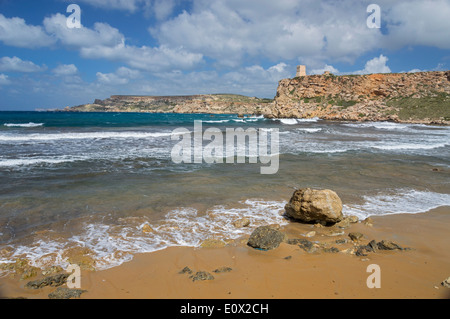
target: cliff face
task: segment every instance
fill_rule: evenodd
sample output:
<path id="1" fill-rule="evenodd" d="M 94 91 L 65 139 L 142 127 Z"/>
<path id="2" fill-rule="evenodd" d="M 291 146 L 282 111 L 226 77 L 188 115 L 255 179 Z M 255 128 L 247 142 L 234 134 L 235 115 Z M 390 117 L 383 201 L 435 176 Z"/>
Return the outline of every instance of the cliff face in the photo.
<path id="1" fill-rule="evenodd" d="M 267 117 L 278 118 L 306 118 L 317 117 L 330 120 L 379 121 L 388 120 L 402 122 L 450 124 L 450 71 L 437 71 L 435 72 L 426 72 L 391 74 L 352 75 L 336 76 L 331 74 L 304 76 L 280 80 L 275 100 L 229 94 L 220 94 L 177 96 L 138 96 L 114 95 L 104 100 L 96 100 L 92 103 L 64 109 L 65 111 L 130 112 L 212 113 L 219 114 L 263 114 Z"/>
<path id="2" fill-rule="evenodd" d="M 223 113 L 238 114 L 271 114 L 271 99 L 261 99 L 254 97 L 248 97 L 240 95 L 226 94 L 212 94 L 210 95 L 169 96 L 138 96 L 114 95 L 107 99 L 103 100 L 96 99 L 93 104 L 87 104 L 64 109 L 67 111 L 94 112 L 166 112 L 181 113 L 212 113 L 219 114 Z"/>
<path id="3" fill-rule="evenodd" d="M 335 76 L 331 74 L 306 76 L 280 80 L 270 117 L 287 118 L 299 118 L 318 117 L 323 119 L 344 120 L 372 120 L 376 121 L 385 120 L 412 122 L 435 123 L 450 124 L 450 71 L 434 72 L 402 73 L 398 74 L 382 74 Z"/>

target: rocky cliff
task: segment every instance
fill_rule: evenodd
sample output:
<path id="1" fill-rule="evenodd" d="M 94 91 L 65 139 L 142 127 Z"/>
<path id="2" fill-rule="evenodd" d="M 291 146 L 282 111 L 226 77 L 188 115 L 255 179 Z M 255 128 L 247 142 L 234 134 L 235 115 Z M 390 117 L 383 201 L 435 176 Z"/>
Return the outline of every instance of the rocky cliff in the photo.
<path id="1" fill-rule="evenodd" d="M 333 120 L 381 121 L 390 120 L 402 122 L 412 122 L 450 124 L 450 71 L 429 72 L 335 76 L 331 74 L 304 76 L 280 80 L 277 92 L 269 117 L 288 118 L 303 118 L 316 117 Z"/>
<path id="2" fill-rule="evenodd" d="M 223 113 L 236 114 L 272 114 L 272 99 L 262 99 L 254 97 L 248 97 L 240 95 L 228 94 L 210 94 L 207 95 L 169 96 L 138 96 L 114 95 L 104 100 L 97 99 L 91 104 L 81 105 L 64 109 L 67 111 L 92 112 L 162 112 L 185 113 L 212 113 L 219 114 Z"/>
<path id="3" fill-rule="evenodd" d="M 104 100 L 96 100 L 92 103 L 64 109 L 65 111 L 130 112 L 152 112 L 238 114 L 263 114 L 267 117 L 278 118 L 306 118 L 317 117 L 330 120 L 377 121 L 390 121 L 424 123 L 450 124 L 450 71 L 438 71 L 434 72 L 400 73 L 360 75 L 348 75 L 336 76 L 332 74 L 301 76 L 279 81 L 275 100 L 229 94 L 218 94 L 175 96 L 140 96 L 114 95 Z"/>

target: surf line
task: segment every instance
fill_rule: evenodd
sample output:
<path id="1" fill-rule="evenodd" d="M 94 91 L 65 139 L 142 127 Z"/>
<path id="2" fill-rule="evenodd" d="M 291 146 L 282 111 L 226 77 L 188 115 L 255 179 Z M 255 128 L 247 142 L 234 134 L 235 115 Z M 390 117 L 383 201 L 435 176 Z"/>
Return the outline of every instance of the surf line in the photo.
<path id="1" fill-rule="evenodd" d="M 274 174 L 278 172 L 279 166 L 279 130 L 276 128 L 261 128 L 257 129 L 252 127 L 246 129 L 240 128 L 225 128 L 225 138 L 224 133 L 218 128 L 210 127 L 203 131 L 202 120 L 195 120 L 193 132 L 186 128 L 177 128 L 172 131 L 171 136 L 171 141 L 178 141 L 171 150 L 171 158 L 174 163 L 195 163 L 199 164 L 203 162 L 211 164 L 214 163 L 246 163 L 246 157 L 249 163 L 254 164 L 259 162 L 262 164 L 270 164 L 267 166 L 260 166 L 260 174 Z M 203 141 L 210 141 L 210 143 L 204 146 Z M 270 134 L 270 155 L 268 152 Z"/>

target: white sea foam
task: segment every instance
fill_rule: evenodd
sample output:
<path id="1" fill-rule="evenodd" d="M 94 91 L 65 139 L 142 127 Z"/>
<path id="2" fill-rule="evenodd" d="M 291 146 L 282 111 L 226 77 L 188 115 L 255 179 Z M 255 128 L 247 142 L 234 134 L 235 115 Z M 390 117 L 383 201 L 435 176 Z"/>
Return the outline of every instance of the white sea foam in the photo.
<path id="1" fill-rule="evenodd" d="M 50 158 L 42 157 L 31 158 L 11 159 L 0 159 L 0 167 L 7 167 L 26 166 L 30 165 L 49 164 L 57 164 L 67 162 L 72 162 L 80 160 L 84 160 L 88 159 L 87 157 L 77 156 L 61 156 L 57 157 L 48 157 Z"/>
<path id="2" fill-rule="evenodd" d="M 309 133 L 314 133 L 322 131 L 322 128 L 297 128 L 296 131 L 301 131 Z"/>
<path id="3" fill-rule="evenodd" d="M 443 206 L 450 206 L 450 194 L 444 194 L 427 191 L 407 190 L 402 189 L 387 193 L 381 193 L 376 195 L 366 196 L 363 197 L 364 203 L 359 205 L 355 205 L 345 204 L 343 208 L 343 214 L 355 215 L 362 219 L 371 216 L 376 216 L 407 213 L 412 214 L 425 212 L 431 209 Z"/>
<path id="4" fill-rule="evenodd" d="M 204 123 L 226 123 L 230 121 L 231 120 L 210 120 L 206 121 L 201 121 Z"/>
<path id="5" fill-rule="evenodd" d="M 272 119 L 275 121 L 280 121 L 282 124 L 287 125 L 293 125 L 298 124 L 304 122 L 316 122 L 320 120 L 318 117 L 313 117 L 315 118 L 288 118 Z"/>
<path id="6" fill-rule="evenodd" d="M 260 116 L 255 116 L 247 117 L 244 119 L 248 122 L 255 122 L 260 120 L 264 120 L 265 119 L 263 115 L 258 115 Z"/>
<path id="7" fill-rule="evenodd" d="M 115 132 L 76 132 L 54 133 L 30 134 L 0 134 L 0 141 L 8 142 L 19 141 L 45 141 L 66 140 L 81 139 L 79 140 L 88 139 L 127 139 L 132 138 L 139 139 L 150 138 L 169 137 L 173 134 L 169 132 L 141 132 L 129 131 L 119 132 L 113 131 Z"/>
<path id="8" fill-rule="evenodd" d="M 11 127 L 37 127 L 42 126 L 45 124 L 43 123 L 36 123 L 30 122 L 28 123 L 4 123 L 4 126 Z"/>
<path id="9" fill-rule="evenodd" d="M 302 118 L 296 120 L 299 122 L 318 122 L 320 119 L 318 117 L 314 117 L 312 118 Z"/>
<path id="10" fill-rule="evenodd" d="M 182 246 L 197 247 L 205 240 L 210 238 L 221 239 L 233 239 L 249 234 L 258 226 L 276 223 L 283 225 L 289 223 L 282 215 L 284 211 L 285 201 L 269 201 L 251 199 L 240 202 L 241 208 L 231 208 L 223 206 L 214 206 L 204 214 L 200 214 L 196 209 L 189 207 L 172 210 L 160 221 L 151 223 L 147 220 L 137 224 L 127 223 L 120 225 L 107 225 L 100 223 L 89 223 L 85 225 L 83 233 L 73 236 L 67 240 L 61 241 L 41 239 L 29 246 L 21 245 L 15 248 L 15 252 L 7 259 L 0 259 L 0 263 L 10 262 L 19 256 L 25 256 L 31 260 L 31 264 L 37 267 L 44 267 L 52 264 L 67 265 L 67 260 L 62 257 L 65 250 L 71 247 L 78 246 L 89 248 L 94 254 L 97 269 L 105 269 L 117 266 L 132 259 L 135 253 L 153 252 L 172 246 Z M 364 203 L 359 205 L 345 204 L 343 209 L 344 215 L 357 215 L 361 220 L 369 216 L 406 213 L 421 213 L 440 206 L 450 205 L 450 195 L 426 191 L 408 190 L 400 190 L 363 197 Z M 236 228 L 232 222 L 244 217 L 250 219 L 250 227 Z M 142 232 L 144 225 L 148 225 L 154 230 L 149 233 Z"/>
<path id="11" fill-rule="evenodd" d="M 316 149 L 308 150 L 308 152 L 313 153 L 344 153 L 351 150 L 352 149 L 342 148 L 329 148 L 327 149 Z"/>
<path id="12" fill-rule="evenodd" d="M 445 147 L 449 145 L 448 143 L 432 143 L 425 142 L 421 143 L 398 143 L 394 144 L 376 145 L 375 145 L 370 146 L 377 149 L 386 150 L 419 150 L 424 149 L 422 150 L 427 150 Z"/>
<path id="13" fill-rule="evenodd" d="M 280 119 L 280 121 L 282 124 L 289 125 L 294 125 L 298 123 L 297 120 L 298 119 L 293 119 L 287 118 L 289 119 Z"/>
<path id="14" fill-rule="evenodd" d="M 163 219 L 158 222 L 150 223 L 146 221 L 138 225 L 131 223 L 120 225 L 107 225 L 100 223 L 89 223 L 85 225 L 83 233 L 59 242 L 52 239 L 46 241 L 40 240 L 30 246 L 18 246 L 13 255 L 7 259 L 0 259 L 0 263 L 14 260 L 18 256 L 25 256 L 32 261 L 33 266 L 42 267 L 52 264 L 67 265 L 67 260 L 62 258 L 64 250 L 74 246 L 87 247 L 95 253 L 96 269 L 107 269 L 121 264 L 132 259 L 133 254 L 137 253 L 152 252 L 172 246 L 184 246 L 197 247 L 205 240 L 209 238 L 224 239 L 234 239 L 245 234 L 249 234 L 255 228 L 262 225 L 277 223 L 281 225 L 289 223 L 283 216 L 285 203 L 281 201 L 268 201 L 253 199 L 240 202 L 240 208 L 230 208 L 222 206 L 214 206 L 204 214 L 200 214 L 196 209 L 188 207 L 176 209 L 167 213 Z M 243 217 L 250 219 L 250 226 L 241 228 L 233 227 L 232 222 Z M 149 224 L 154 231 L 147 234 L 142 231 L 144 224 Z M 44 257 L 51 256 L 51 262 Z"/>
<path id="15" fill-rule="evenodd" d="M 253 116 L 247 117 L 249 119 L 264 119 L 264 115 L 257 115 Z"/>
<path id="16" fill-rule="evenodd" d="M 381 130 L 404 130 L 413 128 L 417 126 L 424 126 L 426 125 L 416 124 L 409 124 L 390 122 L 366 122 L 362 123 L 347 123 L 341 124 L 348 127 L 359 128 L 373 128 Z"/>

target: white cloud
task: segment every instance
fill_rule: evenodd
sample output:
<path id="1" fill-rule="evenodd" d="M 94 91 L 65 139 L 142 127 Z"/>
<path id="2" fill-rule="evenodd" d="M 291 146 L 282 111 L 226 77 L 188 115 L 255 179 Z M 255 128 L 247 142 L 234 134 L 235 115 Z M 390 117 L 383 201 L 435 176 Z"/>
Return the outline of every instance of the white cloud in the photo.
<path id="1" fill-rule="evenodd" d="M 234 73 L 240 74 L 243 78 L 242 84 L 249 83 L 276 83 L 283 78 L 288 77 L 291 73 L 287 64 L 283 63 L 279 63 L 276 65 L 274 65 L 266 69 L 259 65 L 255 65 L 245 68 Z M 229 74 L 233 74 L 233 71 L 223 76 L 226 78 Z"/>
<path id="2" fill-rule="evenodd" d="M 176 3 L 182 0 L 79 0 L 78 2 L 85 3 L 89 5 L 107 10 L 119 10 L 126 11 L 130 13 L 136 13 L 142 11 L 145 16 L 154 16 L 158 21 L 162 21 L 171 15 L 176 5 Z"/>
<path id="3" fill-rule="evenodd" d="M 54 39 L 44 32 L 43 28 L 40 26 L 35 26 L 26 24 L 25 20 L 19 17 L 7 18 L 2 14 L 0 12 L 0 41 L 3 41 L 6 45 L 18 47 L 28 48 L 32 48 L 45 47 L 50 45 L 54 43 Z"/>
<path id="4" fill-rule="evenodd" d="M 291 75 L 293 68 L 283 63 L 279 63 L 268 67 L 263 67 L 259 65 L 255 65 L 248 67 L 244 67 L 228 72 L 221 74 L 214 70 L 185 72 L 173 70 L 155 73 L 155 78 L 148 78 L 144 72 L 124 67 L 120 67 L 116 71 L 109 73 L 97 72 L 97 80 L 90 86 L 96 88 L 98 92 L 96 98 L 101 97 L 102 94 L 108 95 L 115 94 L 130 94 L 171 95 L 225 93 L 245 94 L 251 96 L 266 97 L 271 98 L 275 95 L 278 81 Z"/>
<path id="5" fill-rule="evenodd" d="M 450 2 L 447 0 L 437 0 L 421 1 L 416 0 L 414 1 L 395 1 L 383 17 L 381 18 L 386 20 L 389 33 L 384 40 L 384 45 L 391 48 L 397 49 L 406 46 L 420 45 L 437 47 L 443 49 L 450 49 Z"/>
<path id="6" fill-rule="evenodd" d="M 360 1 L 334 2 L 321 2 L 309 0 L 298 1 L 284 0 L 277 1 L 261 0 L 238 1 L 234 0 L 200 1 L 194 1 L 194 9 L 190 12 L 184 12 L 176 17 L 150 29 L 150 33 L 162 43 L 170 47 L 182 45 L 186 49 L 192 52 L 197 52 L 214 59 L 220 64 L 227 66 L 238 66 L 245 57 L 264 57 L 276 60 L 311 59 L 322 60 L 329 58 L 351 61 L 360 55 L 375 48 L 381 38 L 381 31 L 366 28 L 366 7 Z M 359 11 L 360 15 L 354 14 Z"/>
<path id="7" fill-rule="evenodd" d="M 63 65 L 59 65 L 51 71 L 56 75 L 61 76 L 66 76 L 75 75 L 79 72 L 78 71 L 77 67 L 73 64 L 61 64 Z"/>
<path id="8" fill-rule="evenodd" d="M 135 79 L 140 77 L 141 75 L 141 73 L 137 70 L 130 69 L 126 67 L 119 67 L 116 72 L 116 73 L 118 76 L 130 79 Z"/>
<path id="9" fill-rule="evenodd" d="M 164 46 L 158 47 L 149 47 L 145 46 L 139 47 L 122 44 L 114 47 L 100 46 L 82 48 L 80 52 L 83 57 L 94 59 L 104 59 L 122 62 L 134 68 L 151 72 L 159 72 L 174 69 L 190 69 L 202 62 L 203 56 L 200 54 L 190 53 L 181 48 L 177 48 L 171 49 Z"/>
<path id="10" fill-rule="evenodd" d="M 163 23 L 158 30 L 154 29 L 149 30 L 153 35 L 158 38 L 159 42 L 171 47 L 181 46 L 192 52 L 200 53 L 215 59 L 221 64 L 233 66 L 237 65 L 236 61 L 243 53 L 245 47 L 243 39 L 250 41 L 245 29 L 238 17 L 235 20 L 233 16 L 218 15 L 209 11 L 203 11 L 195 14 L 183 13 L 174 19 Z M 239 28 L 241 32 L 236 32 L 236 28 Z M 222 21 L 223 18 L 228 21 Z"/>
<path id="11" fill-rule="evenodd" d="M 120 85 L 127 84 L 129 81 L 129 79 L 119 77 L 117 74 L 113 73 L 106 73 L 97 72 L 96 74 L 98 82 L 103 84 L 112 85 Z"/>
<path id="12" fill-rule="evenodd" d="M 417 45 L 431 46 L 444 49 L 450 49 L 450 0 L 410 1 L 399 1 L 379 0 L 383 29 L 369 28 L 366 23 L 368 2 L 353 0 L 346 1 L 284 0 L 275 1 L 269 0 L 218 0 L 214 1 L 204 0 L 195 0 L 192 9 L 149 29 L 152 36 L 158 39 L 159 43 L 171 48 L 181 46 L 188 51 L 202 54 L 215 60 L 218 66 L 239 67 L 245 59 L 269 58 L 274 61 L 295 60 L 315 65 L 328 61 L 353 63 L 357 58 L 375 49 L 398 49 L 406 46 Z"/>
<path id="13" fill-rule="evenodd" d="M 226 93 L 245 94 L 251 96 L 265 97 L 272 98 L 276 93 L 277 85 L 278 81 L 291 76 L 293 68 L 283 63 L 278 64 L 265 68 L 259 65 L 254 65 L 247 67 L 243 67 L 221 74 L 216 71 L 196 71 L 188 73 L 176 72 L 169 72 L 157 74 L 159 80 L 153 81 L 139 81 L 138 85 L 142 87 L 143 94 L 173 95 L 174 94 L 197 94 Z"/>
<path id="14" fill-rule="evenodd" d="M 120 67 L 113 73 L 105 73 L 97 72 L 96 74 L 98 83 L 114 86 L 119 85 L 123 85 L 128 84 L 130 80 L 139 78 L 141 74 L 140 73 L 139 71 L 131 69 L 124 67 Z"/>
<path id="15" fill-rule="evenodd" d="M 354 74 L 363 74 L 384 73 L 391 73 L 391 69 L 386 65 L 388 58 L 382 54 L 378 57 L 376 57 L 366 62 L 365 67 L 363 70 L 352 72 Z"/>
<path id="16" fill-rule="evenodd" d="M 175 5 L 175 1 L 173 0 L 153 0 L 150 5 L 151 11 L 153 11 L 154 15 L 157 20 L 161 21 L 169 17 L 172 13 L 174 9 Z"/>
<path id="17" fill-rule="evenodd" d="M 90 5 L 101 8 L 106 9 L 114 9 L 123 10 L 131 12 L 135 12 L 138 8 L 140 3 L 145 2 L 142 0 L 78 0 L 78 2 L 83 2 Z"/>
<path id="18" fill-rule="evenodd" d="M 6 18 L 0 13 L 0 40 L 9 45 L 29 48 L 50 46 L 56 42 L 80 50 L 85 57 L 95 56 L 106 59 L 110 56 L 117 60 L 126 62 L 130 67 L 151 70 L 166 70 L 172 66 L 167 60 L 160 69 L 150 61 L 150 66 L 144 67 L 149 58 L 157 60 L 167 53 L 170 60 L 176 54 L 174 68 L 188 68 L 202 61 L 203 56 L 212 59 L 216 66 L 239 67 L 246 61 L 260 63 L 264 58 L 275 62 L 296 60 L 317 69 L 325 62 L 351 62 L 374 49 L 396 49 L 407 46 L 422 45 L 450 49 L 450 18 L 450 4 L 449 0 L 409 1 L 397 1 L 381 0 L 377 2 L 382 9 L 383 35 L 380 29 L 369 29 L 366 24 L 367 15 L 366 8 L 368 3 L 357 0 L 339 1 L 291 0 L 214 0 L 191 0 L 190 9 L 170 19 L 181 0 L 80 0 L 84 6 L 90 5 L 101 8 L 122 10 L 132 13 L 151 11 L 158 23 L 148 30 L 160 42 L 158 47 L 125 45 L 125 35 L 107 23 L 95 23 L 92 28 L 69 29 L 66 25 L 66 15 L 58 13 L 44 19 L 43 26 L 28 25 L 22 18 Z M 146 59 L 130 56 L 138 52 L 143 53 Z M 179 62 L 181 57 L 187 59 L 186 63 Z M 99 53 L 92 53 L 98 47 Z"/>
<path id="19" fill-rule="evenodd" d="M 445 71 L 447 70 L 446 65 L 445 63 L 438 63 L 436 67 L 428 69 L 422 69 L 414 68 L 408 71 L 404 71 L 404 70 L 398 72 L 401 73 L 413 73 L 420 72 L 437 71 Z"/>
<path id="20" fill-rule="evenodd" d="M 414 69 L 413 69 L 409 71 L 405 72 L 407 73 L 411 73 L 422 72 L 424 71 L 416 68 Z M 401 71 L 400 73 L 402 73 Z"/>
<path id="21" fill-rule="evenodd" d="M 333 74 L 338 74 L 339 72 L 336 68 L 331 65 L 325 64 L 324 68 L 314 69 L 309 72 L 308 73 L 312 75 L 318 74 L 322 74 L 326 71 L 331 72 Z"/>
<path id="22" fill-rule="evenodd" d="M 13 57 L 5 57 L 7 56 L 0 58 L 0 71 L 9 72 L 22 72 L 26 73 L 33 72 L 39 72 L 45 70 L 46 70 L 46 66 L 39 66 L 30 61 L 25 61 L 15 56 Z"/>
<path id="23" fill-rule="evenodd" d="M 321 68 L 310 70 L 312 71 L 307 73 L 311 74 L 323 74 L 326 70 L 336 75 L 355 74 L 360 74 L 360 75 L 364 74 L 385 73 L 391 73 L 391 70 L 387 64 L 388 58 L 381 53 L 379 57 L 375 57 L 367 61 L 363 70 L 359 70 L 347 72 L 341 72 L 332 65 L 325 64 L 325 66 Z"/>
<path id="24" fill-rule="evenodd" d="M 0 74 L 0 85 L 7 85 L 11 83 L 11 82 L 8 78 L 8 76 L 4 74 Z"/>
<path id="25" fill-rule="evenodd" d="M 82 57 L 92 59 L 103 59 L 125 63 L 130 67 L 153 72 L 172 69 L 189 69 L 201 62 L 203 58 L 202 54 L 191 53 L 181 48 L 169 48 L 165 46 L 156 47 L 127 45 L 123 34 L 117 29 L 105 23 L 95 23 L 93 29 L 82 26 L 81 28 L 68 28 L 66 25 L 66 17 L 61 14 L 57 14 L 44 19 L 45 30 L 50 33 L 64 45 L 78 49 Z"/>
<path id="26" fill-rule="evenodd" d="M 78 69 L 74 64 L 62 64 L 55 67 L 52 71 L 52 73 L 58 77 L 66 87 L 67 89 L 67 85 L 71 86 L 76 85 L 81 85 L 85 83 L 83 81 L 79 74 Z M 79 88 L 74 88 L 77 89 Z"/>
<path id="27" fill-rule="evenodd" d="M 21 18 L 7 18 L 0 13 L 0 42 L 5 45 L 27 48 L 49 47 L 77 51 L 82 58 L 118 63 L 123 66 L 110 73 L 97 69 L 88 71 L 80 60 L 77 65 L 61 63 L 44 76 L 26 74 L 23 78 L 8 77 L 7 72 L 41 72 L 47 68 L 13 56 L 0 59 L 0 84 L 22 83 L 24 95 L 35 88 L 46 94 L 58 82 L 58 90 L 75 87 L 85 96 L 120 93 L 127 94 L 184 94 L 228 92 L 267 97 L 273 97 L 279 79 L 295 76 L 295 64 L 306 64 L 308 74 L 321 74 L 325 71 L 344 75 L 334 65 L 344 68 L 342 63 L 350 63 L 377 50 L 362 67 L 350 67 L 358 70 L 346 73 L 363 74 L 392 72 L 385 51 L 420 45 L 450 50 L 450 0 L 408 1 L 377 0 L 381 8 L 382 29 L 369 29 L 366 24 L 368 2 L 356 0 L 339 1 L 295 0 L 190 0 L 186 6 L 179 0 L 79 0 L 83 15 L 89 10 L 100 12 L 91 7 L 122 11 L 124 19 L 134 19 L 139 13 L 151 18 L 143 28 L 152 27 L 148 29 L 158 44 L 153 46 L 144 38 L 126 28 L 119 30 L 113 20 L 105 20 L 77 29 L 69 29 L 66 25 L 67 14 L 63 11 L 43 18 L 42 25 L 31 25 Z M 96 79 L 89 83 L 81 81 L 80 73 L 96 73 Z M 405 70 L 418 71 L 419 65 L 411 65 Z M 179 14 L 173 15 L 180 7 L 190 8 Z"/>
<path id="28" fill-rule="evenodd" d="M 95 23 L 93 29 L 82 26 L 79 28 L 68 28 L 66 24 L 67 17 L 59 13 L 58 13 L 50 17 L 46 17 L 43 22 L 45 30 L 64 45 L 77 48 L 101 46 L 114 46 L 124 42 L 124 36 L 120 33 L 118 29 L 112 27 L 108 24 L 104 23 Z"/>

